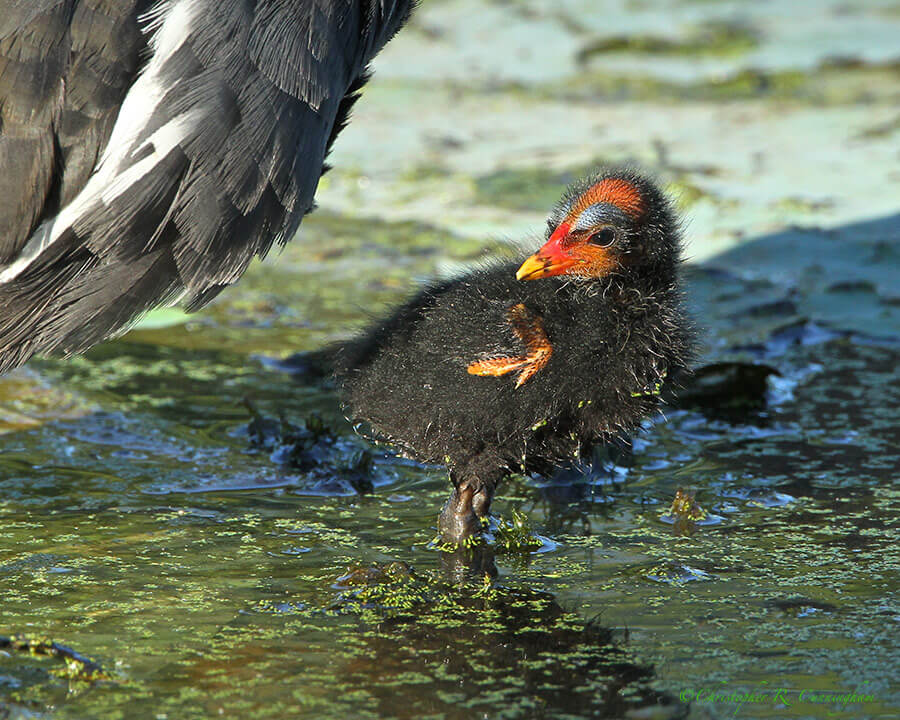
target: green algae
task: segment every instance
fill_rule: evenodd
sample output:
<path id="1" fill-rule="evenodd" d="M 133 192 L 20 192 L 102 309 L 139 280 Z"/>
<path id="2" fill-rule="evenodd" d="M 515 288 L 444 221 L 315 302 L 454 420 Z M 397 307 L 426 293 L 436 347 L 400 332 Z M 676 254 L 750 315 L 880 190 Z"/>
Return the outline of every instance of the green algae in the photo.
<path id="1" fill-rule="evenodd" d="M 539 90 L 547 96 L 596 101 L 625 100 L 638 101 L 659 100 L 667 102 L 686 100 L 716 102 L 731 102 L 741 100 L 759 100 L 788 101 L 819 106 L 883 103 L 894 103 L 897 99 L 897 81 L 900 76 L 900 65 L 897 61 L 867 62 L 848 59 L 827 59 L 811 70 L 745 67 L 723 75 L 678 83 L 650 74 L 594 72 L 590 70 L 579 74 L 565 83 L 555 83 Z"/>
<path id="2" fill-rule="evenodd" d="M 675 200 L 675 204 L 678 211 L 683 212 L 687 211 L 697 203 L 706 200 L 715 200 L 714 196 L 684 175 L 680 175 L 675 178 L 666 185 L 667 192 L 671 193 Z"/>
<path id="3" fill-rule="evenodd" d="M 665 37 L 656 35 L 636 34 L 621 35 L 599 38 L 589 41 L 578 51 L 576 58 L 579 63 L 586 63 L 598 56 L 614 53 L 629 53 L 643 55 L 682 56 L 725 56 L 742 55 L 758 46 L 758 32 L 743 24 L 723 21 L 707 23 L 691 29 L 682 37 Z"/>
<path id="4" fill-rule="evenodd" d="M 558 201 L 562 188 L 606 165 L 633 164 L 631 159 L 598 159 L 582 165 L 564 169 L 556 170 L 540 167 L 518 168 L 507 168 L 476 178 L 477 196 L 480 203 L 495 205 L 515 210 L 525 210 L 546 213 Z M 714 194 L 704 189 L 678 168 L 663 170 L 660 174 L 668 192 L 672 195 L 679 211 L 684 211 L 703 201 L 722 203 Z"/>
<path id="5" fill-rule="evenodd" d="M 467 78 L 399 80 L 379 97 L 376 83 L 392 71 L 386 57 L 350 129 L 367 151 L 338 157 L 331 189 L 353 187 L 338 207 L 323 180 L 322 210 L 305 219 L 301 236 L 197 316 L 169 315 L 73 361 L 35 361 L 30 370 L 0 380 L 0 634 L 51 638 L 97 662 L 115 679 L 91 683 L 56 674 L 61 662 L 0 650 L 0 717 L 337 718 L 730 717 L 736 708 L 695 699 L 704 686 L 733 692 L 785 687 L 793 706 L 744 705 L 747 717 L 895 717 L 898 424 L 898 217 L 818 228 L 849 201 L 840 191 L 882 171 L 892 159 L 898 65 L 886 55 L 851 61 L 773 59 L 762 22 L 758 47 L 747 53 L 605 53 L 584 69 L 562 65 L 556 79 L 502 73 L 496 59 L 482 76 L 461 60 Z M 534 232 L 564 184 L 593 166 L 593 158 L 639 159 L 657 170 L 689 212 L 688 236 L 703 244 L 697 217 L 710 210 L 719 222 L 805 223 L 806 228 L 742 238 L 743 247 L 686 270 L 690 302 L 704 332 L 704 360 L 753 366 L 755 374 L 723 376 L 633 438 L 633 451 L 610 463 L 556 478 L 512 478 L 496 499 L 498 526 L 526 516 L 510 545 L 548 538 L 546 545 L 507 554 L 483 545 L 450 555 L 428 546 L 447 487 L 446 473 L 369 449 L 374 493 L 346 492 L 277 455 L 294 431 L 276 421 L 277 444 L 255 443 L 245 396 L 262 416 L 300 429 L 317 413 L 342 441 L 333 459 L 354 468 L 360 444 L 343 422 L 332 387 L 308 375 L 293 379 L 275 359 L 344 338 L 428 278 L 507 250 L 481 229 L 461 231 L 467 215 L 490 207 L 503 230 L 525 217 Z M 828 169 L 819 148 L 789 162 L 811 168 L 771 185 L 782 148 L 770 135 L 796 109 L 809 108 L 822 122 L 793 126 L 792 144 L 808 131 L 856 162 L 827 192 L 805 187 Z M 570 58 L 602 30 L 607 17 L 588 4 L 534 9 L 529 3 L 491 4 L 510 13 L 512 32 L 541 17 L 579 37 L 538 36 L 556 54 Z M 540 116 L 537 128 L 469 126 L 450 113 L 456 103 L 486 118 L 507 101 L 522 118 Z M 694 488 L 703 511 L 688 533 L 676 534 L 667 509 L 680 487 Z M 398 115 L 376 114 L 397 103 L 406 134 L 433 133 L 441 139 L 392 151 L 382 132 Z M 846 706 L 799 701 L 802 690 L 863 692 L 873 700 Z M 659 118 L 646 136 L 631 140 L 606 114 Z M 419 35 L 459 54 L 459 39 L 431 16 Z M 512 68 L 531 68 L 526 55 L 498 45 L 499 26 L 472 43 L 498 46 Z M 734 148 L 699 152 L 730 128 L 729 140 L 761 155 L 757 166 Z M 663 70 L 699 57 L 704 67 L 681 76 Z M 437 96 L 418 93 L 434 87 L 447 92 L 447 107 L 425 107 Z M 615 65 L 616 55 L 647 60 L 645 65 Z M 755 123 L 760 141 L 732 131 Z M 457 189 L 448 202 L 433 201 L 448 184 Z M 659 28 L 640 28 L 633 35 L 654 38 Z M 877 213 L 859 204 L 855 217 Z M 471 14 L 450 28 L 475 24 Z"/>
<path id="6" fill-rule="evenodd" d="M 536 535 L 529 519 L 525 514 L 514 509 L 509 520 L 501 518 L 494 532 L 496 548 L 501 551 L 512 553 L 527 553 L 543 546 L 543 541 Z"/>
<path id="7" fill-rule="evenodd" d="M 411 481 L 395 480 L 381 495 L 416 492 L 415 502 L 303 497 L 262 489 L 232 493 L 212 490 L 194 496 L 147 495 L 131 490 L 85 516 L 69 508 L 73 499 L 90 505 L 90 493 L 70 485 L 61 504 L 23 486 L 4 493 L 2 540 L 3 589 L 5 616 L 21 627 L 34 625 L 116 668 L 124 682 L 83 694 L 17 657 L 1 659 L 2 673 L 19 683 L 4 693 L 5 703 L 37 711 L 53 702 L 62 717 L 134 715 L 151 703 L 156 712 L 196 718 L 222 711 L 249 717 L 316 716 L 406 717 L 404 707 L 413 702 L 435 716 L 502 709 L 506 716 L 572 715 L 599 702 L 613 715 L 663 703 L 667 715 L 684 712 L 676 692 L 713 679 L 737 687 L 762 681 L 783 684 L 796 693 L 814 679 L 823 689 L 849 687 L 863 677 L 878 700 L 865 706 L 869 717 L 888 713 L 887 657 L 878 607 L 891 586 L 893 489 L 867 480 L 866 461 L 850 460 L 855 472 L 836 487 L 805 459 L 782 478 L 751 463 L 752 457 L 782 461 L 798 451 L 791 433 L 754 441 L 752 435 L 699 444 L 690 438 L 692 417 L 685 414 L 647 439 L 629 484 L 615 491 L 612 513 L 587 507 L 578 522 L 554 526 L 555 549 L 511 570 L 500 557 L 501 581 L 479 575 L 461 584 L 443 567 L 441 553 L 418 550 L 433 532 L 433 514 L 446 491 L 442 472 L 417 469 Z M 702 503 L 726 521 L 698 525 L 689 537 L 676 538 L 658 515 L 660 502 L 674 491 L 669 468 L 650 469 L 659 451 L 704 453 L 705 459 L 691 468 L 692 481 L 705 488 Z M 820 366 L 869 373 L 864 379 L 838 374 L 833 382 L 885 392 L 890 374 L 871 374 L 895 354 L 831 344 L 791 352 Z M 830 379 L 818 372 L 794 390 L 797 400 L 777 411 L 788 426 L 800 424 L 810 433 L 829 423 Z M 524 512 L 540 532 L 582 505 L 561 506 L 528 481 L 520 481 L 497 503 L 501 516 Z M 691 660 L 659 675 L 640 658 L 668 657 L 691 647 Z M 736 492 L 746 485 L 791 494 L 792 500 L 768 503 L 764 495 Z M 865 434 L 873 450 L 890 428 L 874 416 Z M 246 434 L 230 454 L 230 463 L 239 462 Z M 15 508 L 42 508 L 27 521 Z M 600 612 L 600 623 L 585 621 Z"/>
<path id="8" fill-rule="evenodd" d="M 37 657 L 47 657 L 62 661 L 63 665 L 52 673 L 71 681 L 90 683 L 111 679 L 110 675 L 103 670 L 99 664 L 75 651 L 48 638 L 21 635 L 10 637 L 0 636 L 0 650 L 7 650 L 18 653 L 24 653 Z"/>
<path id="9" fill-rule="evenodd" d="M 679 488 L 669 508 L 659 516 L 662 521 L 672 523 L 674 535 L 682 536 L 691 535 L 696 531 L 699 523 L 707 519 L 710 515 L 699 504 L 695 498 L 695 492 Z"/>
<path id="10" fill-rule="evenodd" d="M 516 210 L 528 210 L 546 212 L 558 201 L 562 188 L 596 169 L 602 163 L 601 159 L 580 166 L 557 171 L 541 167 L 522 169 L 503 169 L 476 179 L 477 196 L 482 203 L 496 205 Z"/>

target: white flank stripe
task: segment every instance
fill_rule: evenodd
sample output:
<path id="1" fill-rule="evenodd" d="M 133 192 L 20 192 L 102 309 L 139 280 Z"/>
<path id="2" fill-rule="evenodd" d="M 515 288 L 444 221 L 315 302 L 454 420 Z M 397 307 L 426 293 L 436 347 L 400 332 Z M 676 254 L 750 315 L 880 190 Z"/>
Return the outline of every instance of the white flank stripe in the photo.
<path id="1" fill-rule="evenodd" d="M 150 44 L 153 54 L 145 69 L 129 90 L 121 107 L 109 140 L 98 164 L 82 191 L 53 218 L 46 221 L 33 233 L 14 262 L 0 270 L 0 283 L 8 282 L 17 276 L 68 229 L 74 227 L 100 204 L 107 204 L 120 195 L 147 173 L 175 147 L 188 137 L 198 125 L 202 111 L 195 109 L 176 117 L 154 132 L 145 143 L 153 143 L 154 151 L 147 157 L 127 168 L 127 161 L 139 148 L 134 144 L 165 94 L 173 86 L 163 87 L 160 76 L 162 66 L 188 39 L 195 16 L 202 10 L 200 0 L 167 0 L 160 3 L 143 17 L 144 32 L 155 32 Z"/>
<path id="2" fill-rule="evenodd" d="M 100 191 L 100 200 L 107 205 L 147 173 L 185 139 L 190 135 L 191 130 L 199 124 L 198 120 L 203 114 L 202 110 L 192 110 L 176 117 L 158 129 L 146 139 L 142 146 L 152 145 L 154 150 L 151 154 L 111 178 Z"/>

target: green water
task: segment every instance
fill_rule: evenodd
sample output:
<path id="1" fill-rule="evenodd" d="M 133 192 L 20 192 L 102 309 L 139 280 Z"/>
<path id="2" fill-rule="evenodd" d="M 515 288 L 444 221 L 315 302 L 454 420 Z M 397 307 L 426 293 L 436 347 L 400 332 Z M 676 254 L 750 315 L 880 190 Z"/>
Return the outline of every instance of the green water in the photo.
<path id="1" fill-rule="evenodd" d="M 0 380 L 0 637 L 49 638 L 101 664 L 104 674 L 89 681 L 73 664 L 0 645 L 0 718 L 347 718 L 543 718 L 630 717 L 888 718 L 897 716 L 897 479 L 900 474 L 900 218 L 897 214 L 897 65 L 889 45 L 900 17 L 890 4 L 795 3 L 780 22 L 739 3 L 672 2 L 668 23 L 648 4 L 580 3 L 494 3 L 476 16 L 463 0 L 426 3 L 413 26 L 392 45 L 334 157 L 335 169 L 319 192 L 322 209 L 304 223 L 300 238 L 197 316 L 166 314 L 78 359 L 38 361 Z M 640 159 L 670 184 L 689 220 L 687 294 L 704 336 L 703 361 L 761 362 L 774 370 L 763 402 L 750 407 L 727 387 L 714 394 L 717 410 L 669 407 L 633 438 L 633 453 L 555 478 L 514 478 L 503 488 L 493 510 L 503 520 L 522 512 L 543 544 L 537 551 L 445 555 L 432 546 L 436 515 L 448 491 L 445 472 L 398 459 L 352 435 L 327 381 L 293 377 L 278 360 L 342 338 L 403 297 L 417 281 L 510 250 L 502 240 L 536 234 L 562 183 L 600 159 Z M 331 428 L 296 465 L 279 442 L 278 416 L 298 428 L 315 415 Z M 678 534 L 663 515 L 680 487 L 693 491 L 707 515 L 690 534 Z M 259 443 L 245 399 L 269 422 Z M 364 467 L 374 491 L 358 495 L 353 467 Z M 821 694 L 851 692 L 863 702 L 822 702 Z M 859 65 L 824 62 L 840 53 L 861 58 Z M 709 697 L 756 692 L 756 703 Z M 464 88 L 451 55 L 476 79 Z M 500 51 L 520 61 L 502 66 L 487 62 Z M 501 22 L 493 49 L 482 27 Z"/>

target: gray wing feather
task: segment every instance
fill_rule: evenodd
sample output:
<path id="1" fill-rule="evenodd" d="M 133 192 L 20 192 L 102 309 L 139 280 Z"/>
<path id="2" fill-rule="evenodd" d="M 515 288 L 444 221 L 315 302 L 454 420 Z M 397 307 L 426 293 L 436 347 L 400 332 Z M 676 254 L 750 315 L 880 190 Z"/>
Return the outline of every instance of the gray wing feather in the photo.
<path id="1" fill-rule="evenodd" d="M 83 188 L 109 138 L 122 101 L 137 75 L 146 51 L 146 39 L 140 30 L 138 18 L 149 9 L 153 0 L 78 0 L 72 19 L 70 61 L 66 74 L 64 104 L 55 128 L 60 152 L 59 164 L 61 171 L 58 206 L 65 206 Z"/>
<path id="2" fill-rule="evenodd" d="M 73 1 L 27 3 L 15 0 L 0 4 L 0 169 L 0 265 L 15 256 L 40 218 L 53 179 L 55 158 L 55 142 L 53 126 L 62 105 L 62 79 L 66 70 L 69 47 L 69 25 Z"/>
<path id="3" fill-rule="evenodd" d="M 84 185 L 108 139 L 118 109 L 137 72 L 146 41 L 139 30 L 137 16 L 151 4 L 147 0 L 0 0 L 0 203 L 0 265 L 14 259 L 38 224 L 72 199 Z"/>
<path id="4" fill-rule="evenodd" d="M 368 63 L 407 18 L 412 1 L 382 2 L 381 0 L 191 0 L 192 18 L 183 38 L 134 82 L 146 38 L 130 32 L 147 3 L 131 3 L 129 12 L 106 0 L 42 1 L 43 14 L 25 10 L 13 1 L 17 13 L 40 25 L 49 13 L 58 13 L 53 31 L 62 48 L 69 44 L 69 74 L 61 107 L 47 90 L 50 148 L 30 153 L 39 160 L 30 183 L 44 188 L 42 201 L 30 190 L 21 196 L 31 203 L 33 219 L 18 222 L 19 235 L 0 234 L 0 278 L 5 260 L 37 254 L 25 268 L 0 285 L 0 371 L 23 362 L 35 352 L 78 352 L 126 326 L 136 315 L 163 301 L 185 296 L 190 309 L 203 304 L 242 274 L 254 256 L 264 256 L 274 242 L 286 242 L 311 206 L 330 144 L 345 120 Z M 119 132 L 123 89 L 153 86 L 157 93 L 133 134 Z M 0 224 L 21 212 L 0 205 Z M 65 70 L 44 69 L 53 87 Z M 48 181 L 48 155 L 59 169 Z M 23 20 L 14 21 L 12 36 L 21 36 Z M 30 225 L 22 252 L 21 224 Z"/>

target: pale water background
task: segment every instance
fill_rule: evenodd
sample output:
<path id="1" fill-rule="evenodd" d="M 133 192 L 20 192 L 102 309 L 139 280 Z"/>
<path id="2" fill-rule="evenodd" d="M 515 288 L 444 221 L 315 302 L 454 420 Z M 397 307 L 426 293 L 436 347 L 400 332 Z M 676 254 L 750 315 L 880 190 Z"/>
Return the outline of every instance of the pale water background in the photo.
<path id="1" fill-rule="evenodd" d="M 109 678 L 92 683 L 58 674 L 64 663 L 0 648 L 0 718 L 277 718 L 896 717 L 898 713 L 897 490 L 900 462 L 900 7 L 897 2 L 653 2 L 432 0 L 378 59 L 374 78 L 337 145 L 318 195 L 320 209 L 305 221 L 298 238 L 196 316 L 156 312 L 138 329 L 73 361 L 41 360 L 0 380 L 0 636 L 25 634 L 64 643 L 103 665 Z M 687 291 L 704 336 L 704 361 L 753 361 L 772 367 L 765 406 L 708 413 L 670 408 L 634 439 L 634 455 L 587 475 L 512 480 L 494 506 L 501 519 L 522 510 L 545 543 L 538 553 L 498 554 L 493 584 L 429 547 L 447 487 L 445 472 L 399 460 L 353 436 L 327 383 L 292 377 L 277 360 L 347 336 L 430 276 L 451 274 L 517 241 L 533 249 L 549 208 L 564 184 L 603 161 L 641 163 L 667 182 L 683 208 L 690 264 Z M 280 449 L 271 422 L 255 444 L 246 397 L 265 415 L 300 426 L 315 413 L 334 433 Z M 689 488 L 709 514 L 691 536 L 678 536 L 661 516 L 679 487 Z M 810 701 L 809 692 L 856 693 L 867 700 L 846 705 Z M 703 700 L 708 692 L 769 694 L 754 704 Z M 735 399 L 727 386 L 716 402 Z M 355 492 L 370 479 L 374 493 Z"/>

